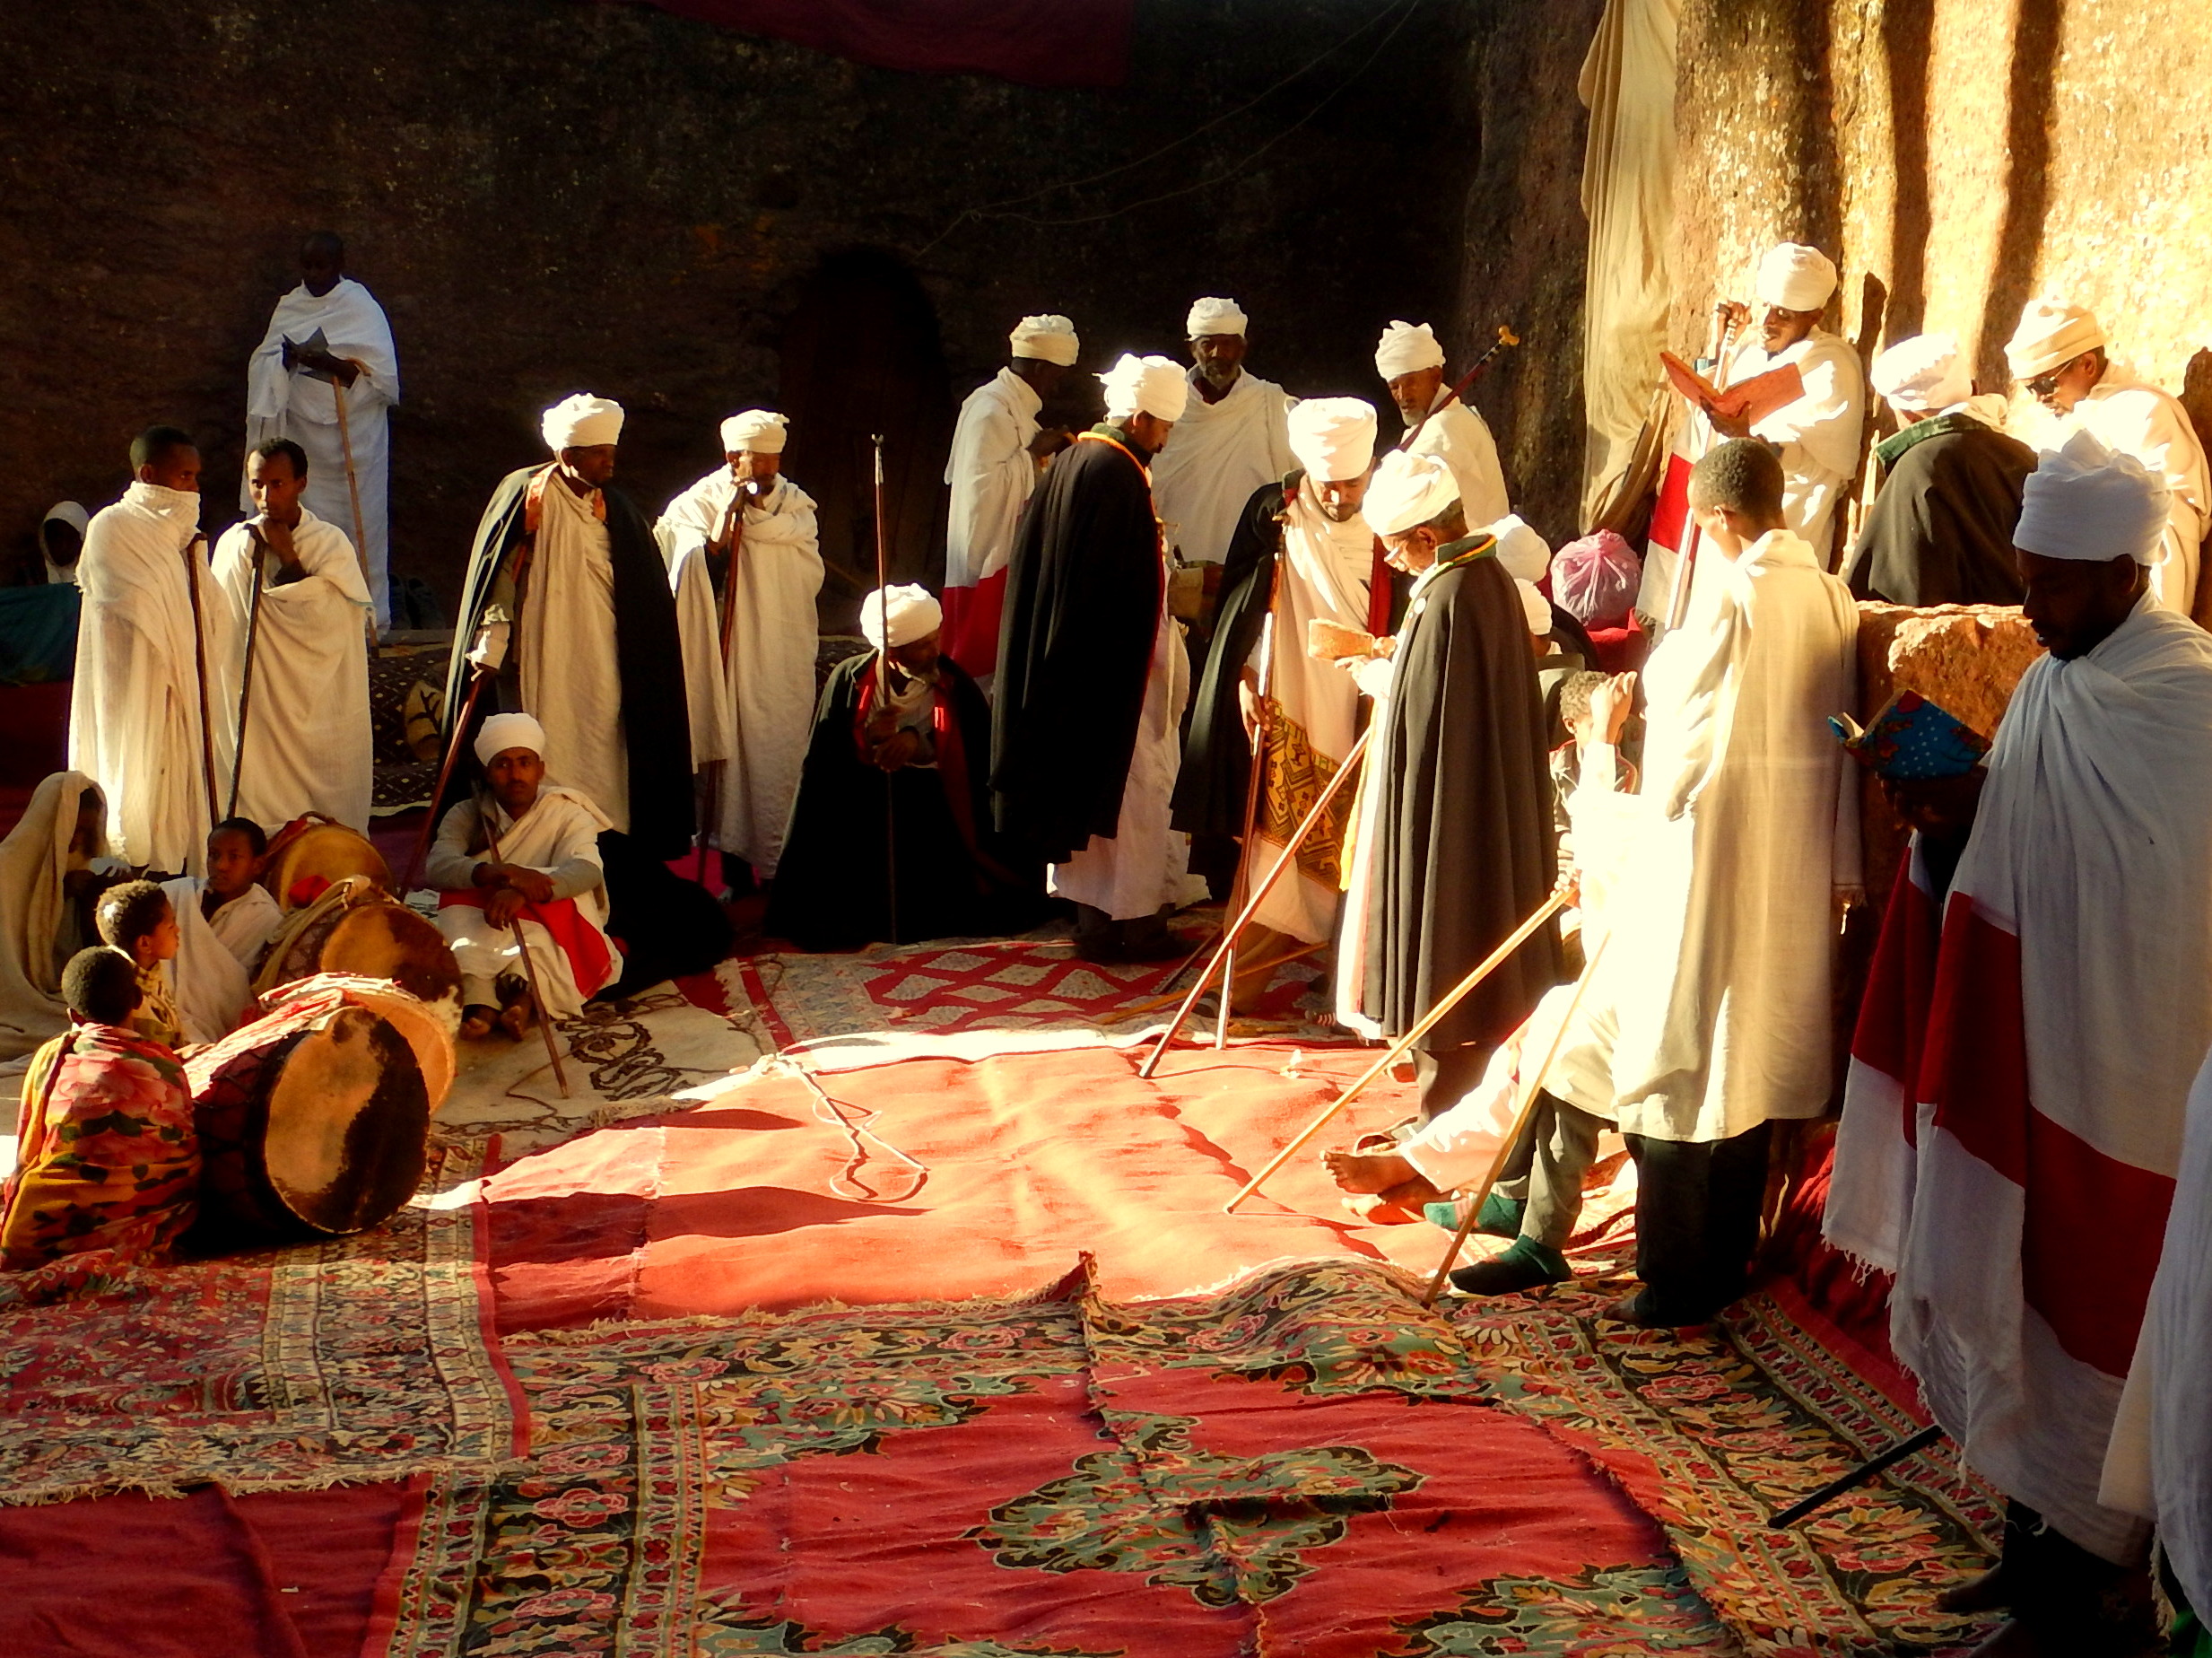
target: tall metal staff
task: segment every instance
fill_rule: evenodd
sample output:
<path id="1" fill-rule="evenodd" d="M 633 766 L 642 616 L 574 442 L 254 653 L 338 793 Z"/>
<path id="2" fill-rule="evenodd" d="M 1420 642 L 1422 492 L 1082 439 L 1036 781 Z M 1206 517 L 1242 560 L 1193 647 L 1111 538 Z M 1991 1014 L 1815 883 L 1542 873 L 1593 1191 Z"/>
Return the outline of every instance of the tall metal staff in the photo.
<path id="1" fill-rule="evenodd" d="M 888 631 L 887 617 L 888 553 L 885 508 L 884 435 L 872 433 L 876 579 L 879 643 L 875 662 L 875 705 L 879 711 L 890 709 L 887 672 Z M 897 854 L 893 774 L 884 770 L 885 878 L 891 943 L 899 943 Z"/>

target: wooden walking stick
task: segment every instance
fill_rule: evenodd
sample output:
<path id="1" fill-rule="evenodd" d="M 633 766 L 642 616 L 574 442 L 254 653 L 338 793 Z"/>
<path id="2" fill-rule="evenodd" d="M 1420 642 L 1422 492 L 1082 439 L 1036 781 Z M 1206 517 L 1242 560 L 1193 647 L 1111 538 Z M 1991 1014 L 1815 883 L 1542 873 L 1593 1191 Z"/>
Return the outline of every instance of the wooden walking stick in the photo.
<path id="1" fill-rule="evenodd" d="M 1591 955 L 1577 982 L 1572 995 L 1540 1063 L 1529 1076 L 1509 1131 L 1495 1153 L 1481 1182 L 1467 1202 L 1459 1225 L 1423 1297 L 1423 1307 L 1432 1307 L 1475 1226 L 1482 1208 L 1532 1120 L 1542 1085 L 1610 940 L 1609 934 Z"/>
<path id="2" fill-rule="evenodd" d="M 431 797 L 426 818 L 400 885 L 403 893 L 413 889 L 435 834 L 440 807 L 483 692 L 497 676 L 507 651 L 510 623 L 495 606 L 490 608 L 466 658 L 476 667 L 466 695 L 452 729 Z"/>
<path id="3" fill-rule="evenodd" d="M 268 549 L 250 519 L 246 527 L 253 546 L 253 567 L 248 628 L 237 721 L 232 774 L 225 818 L 234 817 L 238 812 L 243 755 L 248 729 L 264 581 L 263 560 Z"/>
<path id="4" fill-rule="evenodd" d="M 1670 631 L 1685 621 L 1703 532 L 1685 503 L 1686 531 L 1678 560 L 1674 589 L 1670 597 L 1666 627 Z M 1738 319 L 1732 303 L 1724 301 L 1716 305 L 1715 322 L 1719 340 L 1715 349 L 1716 375 L 1715 390 L 1726 390 L 1729 368 L 1729 353 Z"/>
<path id="5" fill-rule="evenodd" d="M 743 532 L 743 509 L 751 487 L 751 480 L 737 485 L 727 510 L 723 528 L 729 545 L 718 617 L 719 661 L 723 689 L 730 689 L 730 655 L 734 633 L 735 603 L 739 554 Z M 708 837 L 718 817 L 719 798 L 728 764 L 727 760 L 714 762 L 708 770 L 706 798 L 706 819 L 700 828 L 695 877 L 704 886 Z"/>
<path id="6" fill-rule="evenodd" d="M 1567 903 L 1570 888 L 1559 887 L 1487 957 L 1433 1007 L 1376 1061 L 1303 1129 L 1224 1206 L 1224 1213 L 1232 1213 L 1380 1076 L 1386 1072 L 1444 1017 Z"/>
<path id="7" fill-rule="evenodd" d="M 1430 418 L 1455 401 L 1463 401 L 1465 393 L 1485 371 L 1494 358 L 1505 347 L 1520 344 L 1520 337 L 1505 326 L 1499 326 L 1495 341 L 1448 393 L 1408 429 L 1397 446 L 1401 450 L 1408 450 Z"/>
<path id="8" fill-rule="evenodd" d="M 1372 729 L 1358 738 L 1336 772 L 1293 833 L 1290 842 L 1230 926 L 1225 927 L 1220 945 L 1136 1073 L 1142 1079 L 1154 1076 L 1164 1053 L 1232 947 L 1234 940 L 1294 859 L 1301 846 L 1321 819 L 1337 795 L 1357 770 L 1372 736 Z"/>
<path id="9" fill-rule="evenodd" d="M 354 548 L 365 587 L 370 593 L 370 609 L 368 626 L 371 649 L 376 643 L 376 621 L 377 598 L 365 542 L 365 529 L 353 456 L 351 447 L 347 400 L 350 387 L 334 374 L 330 378 L 348 489 L 354 535 Z M 357 359 L 344 359 L 356 372 L 358 377 L 370 377 L 370 370 Z"/>
<path id="10" fill-rule="evenodd" d="M 884 456 L 884 437 L 881 432 L 872 434 L 876 579 L 876 590 L 882 641 L 875 655 L 875 703 L 879 711 L 890 709 L 887 656 L 889 648 L 887 577 L 888 561 L 887 528 L 884 507 L 885 479 Z M 885 881 L 891 944 L 900 943 L 894 779 L 892 771 L 884 771 L 886 837 Z"/>
<path id="11" fill-rule="evenodd" d="M 1267 607 L 1262 621 L 1256 718 L 1238 863 L 1232 887 L 1232 911 L 1241 910 L 1249 899 L 1258 803 L 1264 793 L 1272 720 L 1269 700 L 1273 686 L 1276 610 L 1285 553 L 1279 545 L 1271 565 Z M 1214 1043 L 1216 1051 L 1225 1048 L 1234 992 L 1238 932 L 1230 932 L 1222 962 L 1223 980 Z"/>
<path id="12" fill-rule="evenodd" d="M 212 746 L 212 711 L 208 678 L 205 623 L 200 580 L 201 565 L 195 550 L 205 545 L 205 535 L 196 530 L 183 552 L 194 630 L 195 658 L 204 781 L 212 828 L 218 799 Z"/>
<path id="13" fill-rule="evenodd" d="M 537 972 L 522 929 L 519 912 L 508 923 L 521 961 L 540 1029 L 562 1098 L 571 1097 L 546 1004 L 541 990 Z M 472 790 L 493 861 L 505 863 L 492 816 L 494 807 Z"/>

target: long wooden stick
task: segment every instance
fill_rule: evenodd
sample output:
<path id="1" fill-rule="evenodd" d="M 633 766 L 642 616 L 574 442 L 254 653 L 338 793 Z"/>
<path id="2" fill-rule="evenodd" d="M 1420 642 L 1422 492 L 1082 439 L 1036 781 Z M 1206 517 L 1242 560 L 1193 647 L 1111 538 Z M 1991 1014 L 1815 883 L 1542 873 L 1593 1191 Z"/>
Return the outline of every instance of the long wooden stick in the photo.
<path id="1" fill-rule="evenodd" d="M 196 532 L 183 551 L 193 621 L 204 781 L 212 829 L 217 808 L 218 797 L 212 746 L 212 711 L 209 686 L 199 564 L 194 551 L 206 542 L 204 535 Z"/>
<path id="2" fill-rule="evenodd" d="M 736 590 L 743 532 L 743 511 L 750 480 L 736 485 L 724 521 L 730 539 L 718 618 L 719 665 L 722 688 L 732 689 L 734 710 L 735 697 L 730 680 L 730 656 L 734 630 Z M 695 877 L 702 886 L 705 883 L 708 839 L 718 819 L 719 802 L 728 761 L 716 761 L 707 768 L 705 816 L 699 831 Z"/>
<path id="3" fill-rule="evenodd" d="M 1463 401 L 1465 393 L 1486 370 L 1492 360 L 1504 347 L 1520 344 L 1520 337 L 1504 326 L 1499 326 L 1495 341 L 1442 399 L 1424 414 L 1406 432 L 1397 446 L 1400 450 L 1408 450 L 1431 416 L 1457 401 Z"/>
<path id="4" fill-rule="evenodd" d="M 368 625 L 372 650 L 376 641 L 376 624 L 377 595 L 365 541 L 365 528 L 353 451 L 351 447 L 347 397 L 351 388 L 334 376 L 331 382 L 348 488 L 354 534 L 354 548 L 365 587 L 370 590 L 370 612 Z M 359 360 L 346 359 L 361 377 L 368 377 L 370 371 Z M 387 606 L 389 599 L 388 580 Z"/>
<path id="5" fill-rule="evenodd" d="M 244 751 L 247 737 L 264 582 L 263 561 L 267 548 L 249 523 L 247 528 L 253 562 L 248 621 L 236 729 L 232 775 L 225 819 L 237 816 Z"/>
<path id="6" fill-rule="evenodd" d="M 889 647 L 887 576 L 888 561 L 887 531 L 884 507 L 885 481 L 883 433 L 871 434 L 874 454 L 873 479 L 875 540 L 876 590 L 882 641 L 875 655 L 875 705 L 880 711 L 890 710 L 887 660 Z M 900 940 L 894 778 L 892 772 L 884 770 L 885 874 L 890 942 L 896 946 Z"/>
<path id="7" fill-rule="evenodd" d="M 1568 899 L 1569 888 L 1556 889 L 1525 921 L 1398 1040 L 1376 1061 L 1302 1130 L 1224 1206 L 1224 1213 L 1232 1213 L 1378 1078 L 1382 1075 L 1562 908 Z"/>
<path id="8" fill-rule="evenodd" d="M 1258 803 L 1264 792 L 1272 724 L 1269 702 L 1273 686 L 1276 611 L 1286 551 L 1279 544 L 1271 564 L 1267 607 L 1263 616 L 1256 716 L 1238 861 L 1232 886 L 1233 909 L 1241 909 L 1250 894 Z M 1232 936 L 1223 961 L 1223 989 L 1214 1043 L 1216 1051 L 1225 1048 L 1233 996 L 1237 938 Z"/>
<path id="9" fill-rule="evenodd" d="M 1240 935 L 1274 886 L 1293 861 L 1301 846 L 1321 819 L 1332 801 L 1356 770 L 1366 751 L 1372 729 L 1362 734 L 1292 836 L 1290 842 L 1232 923 L 1224 927 L 1220 945 L 1138 1070 L 1139 1078 L 1151 1078 L 1165 1052 Z"/>
<path id="10" fill-rule="evenodd" d="M 541 990 L 537 972 L 521 926 L 520 914 L 510 920 L 509 926 L 523 967 L 541 1033 L 562 1098 L 570 1097 L 570 1091 L 553 1033 L 552 1018 Z M 493 807 L 479 798 L 478 812 L 494 862 L 505 863 L 492 816 Z"/>
<path id="11" fill-rule="evenodd" d="M 1482 1181 L 1467 1203 L 1461 1221 L 1423 1297 L 1424 1307 L 1432 1307 L 1473 1229 L 1482 1208 L 1533 1117 L 1543 1080 L 1549 1070 L 1611 938 L 1609 934 L 1590 955 L 1540 1065 L 1528 1076 L 1522 1098 L 1514 1114 L 1511 1129 L 1494 1156 Z"/>
<path id="12" fill-rule="evenodd" d="M 1670 630 L 1680 625 L 1686 616 L 1691 587 L 1694 578 L 1697 554 L 1702 542 L 1702 531 L 1685 502 L 1685 517 L 1688 528 L 1677 562 L 1675 586 L 1669 603 L 1666 626 Z M 1717 336 L 1715 390 L 1726 390 L 1729 371 L 1729 353 L 1736 326 L 1734 315 L 1724 301 L 1716 310 Z"/>
<path id="13" fill-rule="evenodd" d="M 402 894 L 413 890 L 435 833 L 440 805 L 457 761 L 462 744 L 466 740 L 471 720 L 483 691 L 495 676 L 492 668 L 478 667 L 452 731 L 433 791 L 426 818 L 400 884 Z"/>

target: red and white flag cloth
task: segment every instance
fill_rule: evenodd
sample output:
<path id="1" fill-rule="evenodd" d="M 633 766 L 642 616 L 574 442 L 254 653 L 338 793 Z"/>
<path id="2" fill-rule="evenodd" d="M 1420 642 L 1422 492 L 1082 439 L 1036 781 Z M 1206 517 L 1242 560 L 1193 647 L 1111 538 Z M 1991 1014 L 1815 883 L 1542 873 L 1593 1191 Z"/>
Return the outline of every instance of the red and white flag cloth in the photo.
<path id="1" fill-rule="evenodd" d="M 2179 1160 L 2185 1102 L 2212 1034 L 2212 635 L 2146 601 L 2109 638 L 2079 659 L 2039 659 L 2023 678 L 1997 734 L 1973 833 L 1955 877 L 1930 960 L 1931 900 L 1922 877 L 1898 884 L 1857 1037 L 1824 1232 L 1832 1242 L 1870 1265 L 1894 1270 L 1892 1342 L 1919 1379 L 1927 1404 L 1977 1470 L 2083 1547 L 2119 1562 L 2140 1550 L 2144 1521 L 2099 1501 L 2101 1478 L 2159 1254 Z"/>

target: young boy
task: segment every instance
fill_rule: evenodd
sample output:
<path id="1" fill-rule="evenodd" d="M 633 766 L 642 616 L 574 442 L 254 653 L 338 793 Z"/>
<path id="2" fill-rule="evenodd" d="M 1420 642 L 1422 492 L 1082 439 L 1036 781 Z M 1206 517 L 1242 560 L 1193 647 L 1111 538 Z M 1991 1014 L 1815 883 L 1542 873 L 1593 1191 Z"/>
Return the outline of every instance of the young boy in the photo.
<path id="1" fill-rule="evenodd" d="M 179 950 L 167 973 L 187 1040 L 196 1043 L 219 1040 L 254 1015 L 251 979 L 267 943 L 284 918 L 274 899 L 255 881 L 266 852 L 266 839 L 257 823 L 231 817 L 212 830 L 207 842 L 206 877 L 179 877 L 161 884 L 170 899 L 179 932 Z"/>
<path id="2" fill-rule="evenodd" d="M 103 942 L 128 956 L 136 972 L 142 999 L 130 1024 L 138 1034 L 176 1051 L 186 1042 L 180 1014 L 170 994 L 164 965 L 176 956 L 179 940 L 179 924 L 170 895 L 153 881 L 134 880 L 111 888 L 99 902 L 95 919 Z"/>
<path id="3" fill-rule="evenodd" d="M 198 901 L 199 912 L 239 966 L 250 976 L 258 967 L 262 952 L 284 917 L 275 899 L 257 882 L 267 852 L 267 839 L 260 825 L 247 817 L 232 817 L 215 825 L 207 842 L 207 873 Z"/>
<path id="4" fill-rule="evenodd" d="M 163 1259 L 194 1217 L 201 1162 L 191 1100 L 183 1069 L 169 1047 L 138 1034 L 132 1025 L 141 1002 L 141 974 L 132 957 L 112 947 L 95 947 L 76 954 L 65 968 L 62 985 L 73 1027 L 35 1053 L 22 1087 L 17 1170 L 0 1189 L 0 1270 L 21 1270 L 84 1251 L 111 1251 L 124 1261 Z"/>

